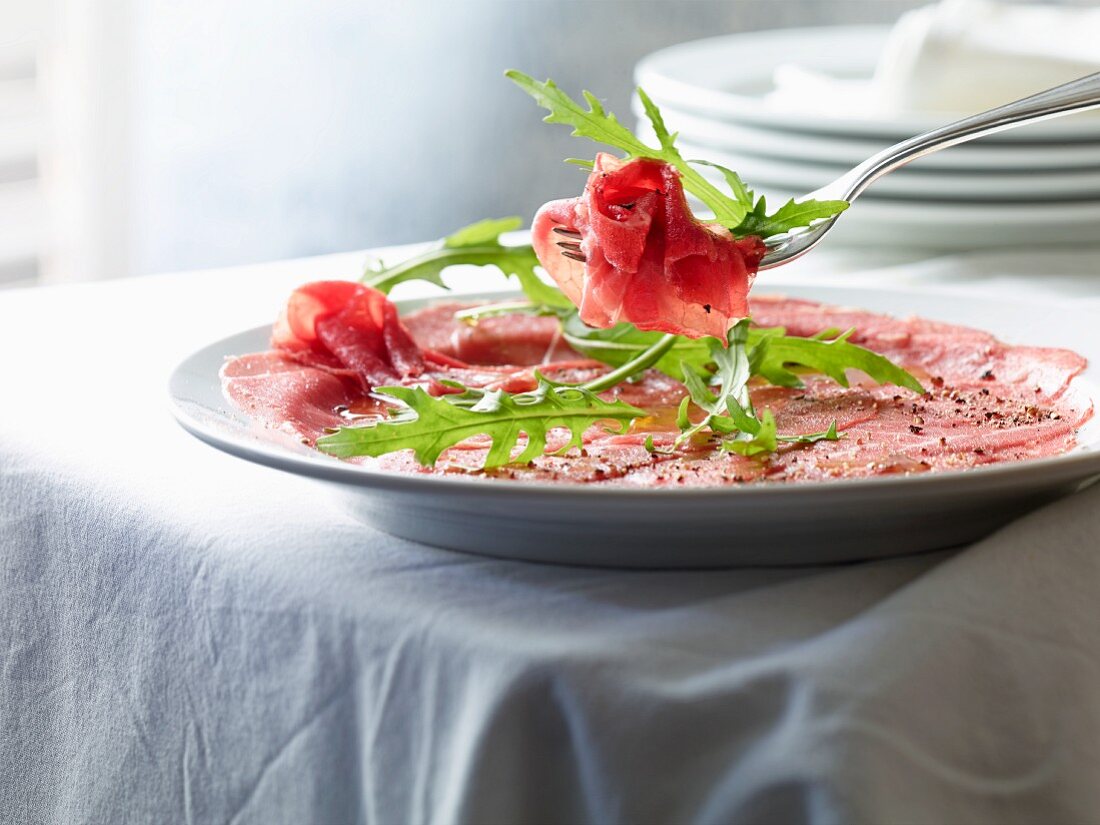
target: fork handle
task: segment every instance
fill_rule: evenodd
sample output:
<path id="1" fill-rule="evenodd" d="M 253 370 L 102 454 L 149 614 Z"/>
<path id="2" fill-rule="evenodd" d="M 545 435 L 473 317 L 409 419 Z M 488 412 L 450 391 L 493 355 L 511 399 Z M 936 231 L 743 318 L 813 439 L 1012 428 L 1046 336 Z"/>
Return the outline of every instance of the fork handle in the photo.
<path id="1" fill-rule="evenodd" d="M 1100 107 L 1100 73 L 1095 73 L 996 108 L 957 121 L 893 145 L 871 157 L 836 182 L 844 187 L 842 198 L 850 202 L 881 176 L 918 158 L 951 146 L 1021 125 L 1051 118 L 1074 112 Z"/>

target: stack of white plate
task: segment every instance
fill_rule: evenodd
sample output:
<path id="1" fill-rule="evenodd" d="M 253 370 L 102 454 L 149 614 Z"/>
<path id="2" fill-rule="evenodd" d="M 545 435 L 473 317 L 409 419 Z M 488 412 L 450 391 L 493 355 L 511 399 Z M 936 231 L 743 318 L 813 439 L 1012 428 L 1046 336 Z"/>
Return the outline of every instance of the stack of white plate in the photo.
<path id="1" fill-rule="evenodd" d="M 772 203 L 812 192 L 886 146 L 944 124 L 952 117 L 914 116 L 874 119 L 796 113 L 777 108 L 767 100 L 776 66 L 793 63 L 843 78 L 870 78 L 889 29 L 885 27 L 831 27 L 783 30 L 724 36 L 675 46 L 645 57 L 636 68 L 635 79 L 659 106 L 685 157 L 706 159 L 732 169 Z M 1100 243 L 1100 117 L 1085 113 L 1021 127 L 930 155 L 876 182 L 840 222 L 830 239 L 857 244 L 900 244 L 941 249 Z M 653 136 L 637 107 L 640 135 Z"/>

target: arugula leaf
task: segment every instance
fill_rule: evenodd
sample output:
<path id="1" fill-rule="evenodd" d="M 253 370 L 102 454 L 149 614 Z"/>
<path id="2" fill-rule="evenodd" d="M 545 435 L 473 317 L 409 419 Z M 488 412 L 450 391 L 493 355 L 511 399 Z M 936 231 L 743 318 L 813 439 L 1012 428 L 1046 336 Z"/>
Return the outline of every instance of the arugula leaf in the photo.
<path id="1" fill-rule="evenodd" d="M 776 386 L 802 387 L 802 380 L 787 367 L 791 365 L 798 365 L 828 376 L 845 388 L 849 385 L 846 369 L 858 369 L 880 384 L 892 383 L 922 395 L 925 389 L 915 377 L 883 356 L 847 341 L 854 329 L 828 340 L 821 338 L 805 338 L 774 334 L 763 336 L 754 348 L 752 354 L 752 371 Z"/>
<path id="2" fill-rule="evenodd" d="M 537 388 L 531 392 L 511 394 L 501 391 L 467 390 L 461 394 L 434 397 L 421 388 L 393 387 L 378 388 L 376 392 L 399 401 L 405 408 L 393 419 L 366 426 L 343 427 L 317 440 L 318 448 L 337 457 L 377 456 L 403 449 L 412 449 L 418 462 L 426 466 L 434 465 L 444 450 L 474 436 L 486 435 L 492 438 L 492 445 L 485 459 L 485 468 L 497 467 L 511 462 L 526 463 L 545 453 L 550 428 L 568 428 L 571 438 L 557 453 L 581 446 L 584 431 L 594 424 L 604 421 L 616 422 L 618 431 L 623 432 L 635 418 L 644 417 L 647 413 L 620 400 L 608 402 L 583 387 L 562 387 L 540 378 Z M 527 435 L 527 444 L 516 457 L 511 457 L 522 433 Z"/>
<path id="3" fill-rule="evenodd" d="M 629 158 L 654 158 L 670 164 L 679 171 L 684 187 L 714 213 L 714 219 L 738 236 L 757 235 L 764 238 L 810 224 L 813 220 L 837 214 L 849 205 L 843 201 L 807 201 L 796 204 L 793 200 L 771 216 L 766 215 L 766 200 L 762 197 L 754 203 L 753 194 L 736 173 L 717 164 L 699 160 L 685 160 L 675 145 L 676 134 L 668 131 L 660 111 L 641 87 L 636 90 L 659 145 L 653 148 L 641 141 L 611 113 L 605 110 L 600 100 L 587 90 L 582 92 L 587 109 L 564 92 L 551 80 L 541 82 L 515 69 L 504 74 L 550 112 L 544 119 L 547 123 L 560 123 L 572 126 L 574 136 L 583 137 L 624 151 Z M 726 180 L 733 197 L 724 193 L 693 168 L 692 164 L 709 166 L 718 170 Z"/>
<path id="4" fill-rule="evenodd" d="M 365 284 L 386 293 L 399 283 L 421 279 L 445 288 L 441 275 L 446 268 L 457 265 L 495 266 L 507 276 L 516 277 L 525 293 L 534 303 L 557 308 L 572 308 L 573 304 L 555 287 L 545 284 L 537 275 L 535 269 L 540 264 L 531 245 L 504 246 L 500 241 L 500 234 L 520 228 L 522 222 L 519 216 L 499 219 L 486 219 L 457 230 L 442 240 L 437 246 L 404 261 L 388 266 L 379 259 L 370 263 L 362 278 Z"/>
<path id="5" fill-rule="evenodd" d="M 727 347 L 722 347 L 717 339 L 709 339 L 713 359 L 717 368 L 714 381 L 719 387 L 713 394 L 702 379 L 685 368 L 685 385 L 690 393 L 680 407 L 678 421 L 681 431 L 676 443 L 682 443 L 704 429 L 733 437 L 722 440 L 722 449 L 748 456 L 774 452 L 780 442 L 811 443 L 822 440 L 836 440 L 840 437 L 834 421 L 826 432 L 790 435 L 778 435 L 773 413 L 767 408 L 758 418 L 753 408 L 748 388 L 748 382 L 754 371 L 755 350 L 780 336 L 773 330 L 765 330 L 755 346 L 750 347 L 750 323 L 746 318 L 730 329 Z M 688 417 L 689 400 L 707 414 L 700 422 L 692 423 Z"/>
<path id="6" fill-rule="evenodd" d="M 772 411 L 765 409 L 759 418 L 754 411 L 748 390 L 749 377 L 757 375 L 778 386 L 797 387 L 803 383 L 788 367 L 798 365 L 828 376 L 844 387 L 849 386 L 846 369 L 859 369 L 878 383 L 892 383 L 923 394 L 923 387 L 911 374 L 882 356 L 846 341 L 852 331 L 827 339 L 822 337 L 802 338 L 785 335 L 782 329 L 750 329 L 746 318 L 729 331 L 728 347 L 722 347 L 715 338 L 708 341 L 716 371 L 712 383 L 718 386 L 717 392 L 713 394 L 705 382 L 686 365 L 683 369 L 684 382 L 692 402 L 706 413 L 701 421 L 693 423 L 688 416 L 688 403 L 682 403 L 678 419 L 681 433 L 677 441 L 681 443 L 704 429 L 734 437 L 723 440 L 723 449 L 749 455 L 774 452 L 780 442 L 811 443 L 839 438 L 835 420 L 825 432 L 791 435 L 778 435 Z"/>
<path id="7" fill-rule="evenodd" d="M 745 344 L 751 353 L 751 372 L 778 386 L 802 387 L 801 379 L 784 365 L 797 365 L 828 376 L 843 386 L 848 386 L 845 369 L 859 369 L 880 384 L 892 383 L 919 393 L 925 392 L 923 386 L 908 372 L 877 353 L 849 342 L 850 330 L 842 335 L 836 330 L 826 330 L 810 338 L 787 336 L 783 328 L 748 327 Z M 583 323 L 575 312 L 563 319 L 563 338 L 571 347 L 588 357 L 616 367 L 628 362 L 659 339 L 662 333 L 640 331 L 631 324 L 622 323 L 606 329 L 594 329 Z M 685 369 L 703 378 L 710 378 L 714 364 L 713 347 L 716 339 L 679 337 L 668 353 L 652 366 L 677 380 L 685 380 Z"/>
<path id="8" fill-rule="evenodd" d="M 475 325 L 482 319 L 496 317 L 504 315 L 528 315 L 535 316 L 552 315 L 559 316 L 567 311 L 563 309 L 555 311 L 553 309 L 524 300 L 525 301 L 496 302 L 472 307 L 455 312 L 453 316 L 455 320 Z"/>
<path id="9" fill-rule="evenodd" d="M 621 323 L 606 329 L 598 329 L 587 326 L 574 311 L 562 321 L 562 338 L 575 350 L 588 357 L 616 367 L 622 366 L 659 341 L 664 335 L 659 332 L 645 332 L 628 323 Z M 679 336 L 671 349 L 652 366 L 676 380 L 682 380 L 684 366 L 700 375 L 710 376 L 708 365 L 712 363 L 709 347 L 705 340 Z"/>
<path id="10" fill-rule="evenodd" d="M 745 207 L 747 215 L 754 207 L 754 193 L 747 186 L 736 172 L 716 163 L 699 159 L 691 159 L 689 163 L 711 167 L 719 171 L 726 181 L 735 199 Z"/>
<path id="11" fill-rule="evenodd" d="M 787 336 L 783 328 L 753 328 L 745 319 L 730 329 L 727 348 L 714 338 L 694 339 L 679 337 L 666 354 L 652 366 L 684 383 L 689 393 L 682 403 L 677 417 L 681 431 L 677 444 L 704 430 L 734 437 L 723 441 L 723 448 L 749 456 L 774 451 L 778 443 L 809 443 L 840 438 L 834 423 L 827 431 L 793 435 L 778 435 L 771 411 L 766 409 L 757 418 L 748 395 L 748 378 L 758 376 L 777 386 L 800 387 L 803 381 L 789 367 L 799 366 L 828 376 L 843 386 L 848 386 L 846 369 L 859 369 L 879 383 L 892 383 L 922 394 L 923 388 L 911 374 L 882 356 L 846 341 L 851 331 L 842 335 L 836 330 L 826 330 L 811 338 Z M 660 338 L 660 333 L 643 332 L 626 323 L 607 329 L 591 329 L 574 314 L 563 320 L 563 339 L 582 354 L 617 367 L 629 361 Z M 691 422 L 688 414 L 692 402 L 707 414 L 701 421 Z M 718 385 L 715 393 L 708 385 Z"/>
<path id="12" fill-rule="evenodd" d="M 759 419 L 742 412 L 739 430 L 733 437 L 722 441 L 722 449 L 745 456 L 750 456 L 774 453 L 778 448 L 778 437 L 774 415 L 770 409 L 765 409 Z M 738 407 L 731 399 L 730 404 L 731 412 Z M 833 426 L 835 432 L 835 421 Z"/>
<path id="13" fill-rule="evenodd" d="M 704 160 L 691 160 L 690 163 L 711 167 L 721 173 L 734 195 L 748 210 L 743 220 L 731 231 L 738 236 L 756 235 L 763 238 L 786 233 L 796 228 L 807 227 L 817 220 L 832 217 L 847 209 L 850 204 L 842 200 L 817 201 L 813 200 L 798 202 L 792 199 L 785 204 L 774 214 L 768 216 L 766 199 L 763 195 L 757 199 L 754 192 L 743 182 L 737 173 L 718 164 Z"/>
<path id="14" fill-rule="evenodd" d="M 620 149 L 632 158 L 654 158 L 667 162 L 680 172 L 685 188 L 697 197 L 714 212 L 718 222 L 731 227 L 740 223 L 748 211 L 745 205 L 724 194 L 689 165 L 674 146 L 675 135 L 668 133 L 658 109 L 640 88 L 638 93 L 660 143 L 659 148 L 650 147 L 641 141 L 610 112 L 606 112 L 601 102 L 589 91 L 582 92 L 587 108 L 575 101 L 551 80 L 540 82 L 529 76 L 516 70 L 509 70 L 504 74 L 550 112 L 544 120 L 549 123 L 560 123 L 572 126 L 574 136 L 586 137 L 603 144 Z"/>
<path id="15" fill-rule="evenodd" d="M 848 202 L 841 200 L 830 200 L 822 201 L 810 200 L 799 202 L 791 199 L 772 215 L 767 215 L 766 197 L 761 196 L 752 209 L 732 232 L 738 235 L 756 235 L 765 238 L 789 232 L 794 229 L 809 226 L 816 220 L 833 217 L 848 208 Z"/>
<path id="16" fill-rule="evenodd" d="M 707 339 L 716 372 L 712 380 L 718 387 L 717 393 L 712 393 L 704 380 L 689 369 L 684 368 L 684 382 L 689 394 L 688 398 L 707 414 L 701 421 L 693 424 L 687 417 L 688 404 L 682 402 L 678 421 L 681 431 L 676 443 L 681 443 L 706 428 L 722 434 L 740 430 L 733 410 L 746 411 L 751 416 L 752 404 L 749 396 L 748 383 L 752 373 L 748 350 L 749 320 L 743 318 L 728 331 L 728 347 L 723 347 L 717 339 Z M 732 400 L 735 404 L 731 411 L 726 400 Z M 722 417 L 728 409 L 732 417 Z"/>
<path id="17" fill-rule="evenodd" d="M 758 419 L 749 415 L 743 410 L 739 410 L 740 415 L 734 414 L 736 403 L 731 400 L 729 404 L 731 415 L 739 427 L 739 432 L 732 438 L 722 441 L 722 450 L 738 453 L 745 456 L 751 456 L 775 452 L 778 448 L 779 443 L 813 443 L 824 440 L 837 441 L 840 437 L 834 420 L 826 431 L 797 435 L 778 435 L 773 412 L 766 408 Z"/>

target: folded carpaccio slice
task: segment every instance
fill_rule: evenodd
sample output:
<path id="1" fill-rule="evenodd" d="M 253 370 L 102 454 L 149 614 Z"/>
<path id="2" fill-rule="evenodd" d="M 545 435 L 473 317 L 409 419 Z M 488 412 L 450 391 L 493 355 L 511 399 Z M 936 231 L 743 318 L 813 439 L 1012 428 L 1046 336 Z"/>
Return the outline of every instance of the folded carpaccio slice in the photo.
<path id="1" fill-rule="evenodd" d="M 708 335 L 724 340 L 731 325 L 749 314 L 748 293 L 766 248 L 759 237 L 734 238 L 722 225 L 697 221 L 690 211 L 677 171 L 666 163 L 646 158 L 623 160 L 600 153 L 581 197 L 550 202 L 538 211 L 532 225 L 532 244 L 541 263 L 580 312 L 581 319 L 591 327 L 605 328 L 626 320 L 642 330 L 654 330 L 697 338 Z"/>
<path id="2" fill-rule="evenodd" d="M 480 471 L 488 442 L 475 438 L 445 452 L 435 469 L 419 467 L 409 451 L 352 461 L 394 472 L 477 475 L 522 480 L 646 486 L 700 486 L 817 480 L 952 470 L 1061 454 L 1075 446 L 1077 429 L 1093 414 L 1091 400 L 1072 380 L 1086 367 L 1085 359 L 1069 350 L 1008 345 L 982 331 L 916 318 L 905 319 L 795 299 L 756 296 L 749 309 L 759 326 L 785 326 L 790 334 L 812 335 L 829 328 L 856 329 L 850 340 L 873 349 L 909 369 L 927 387 L 924 396 L 891 386 L 878 386 L 854 373 L 847 389 L 821 376 L 805 376 L 805 387 L 796 389 L 761 385 L 750 388 L 754 407 L 774 411 L 780 433 L 822 431 L 835 421 L 843 437 L 837 442 L 782 446 L 775 455 L 749 458 L 721 451 L 707 434 L 673 450 L 677 406 L 687 391 L 677 382 L 655 370 L 602 394 L 608 399 L 620 398 L 649 412 L 625 434 L 613 435 L 598 425 L 586 431 L 584 451 L 542 456 L 528 465 Z M 510 314 L 473 327 L 453 319 L 462 304 L 440 304 L 399 319 L 384 295 L 354 284 L 345 294 L 355 311 L 322 304 L 335 293 L 328 287 L 304 288 L 277 325 L 272 350 L 228 359 L 221 375 L 226 396 L 266 428 L 311 445 L 328 428 L 368 422 L 386 415 L 385 404 L 369 395 L 369 388 L 386 384 L 418 385 L 437 395 L 452 391 L 443 380 L 516 392 L 535 387 L 534 368 L 559 381 L 585 381 L 608 371 L 605 365 L 580 357 L 561 342 L 557 320 Z M 645 449 L 650 436 L 658 450 Z"/>
<path id="3" fill-rule="evenodd" d="M 346 281 L 320 281 L 307 284 L 294 291 L 275 325 L 272 338 L 273 348 L 304 364 L 330 369 L 340 374 L 358 378 L 367 392 L 374 386 L 420 375 L 424 369 L 423 354 L 399 318 L 396 308 L 381 292 L 357 283 Z"/>

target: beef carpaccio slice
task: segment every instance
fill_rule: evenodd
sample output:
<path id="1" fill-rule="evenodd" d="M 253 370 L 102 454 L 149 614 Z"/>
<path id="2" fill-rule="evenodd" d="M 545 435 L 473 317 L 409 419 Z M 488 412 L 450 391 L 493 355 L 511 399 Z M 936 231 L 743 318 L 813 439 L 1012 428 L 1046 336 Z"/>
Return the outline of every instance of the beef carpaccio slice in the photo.
<path id="1" fill-rule="evenodd" d="M 446 451 L 435 468 L 420 468 L 409 451 L 352 461 L 393 472 L 472 475 L 518 480 L 649 486 L 704 486 L 788 482 L 944 471 L 1056 455 L 1075 447 L 1077 429 L 1092 416 L 1092 402 L 1072 380 L 1086 368 L 1085 359 L 1069 350 L 1006 345 L 983 331 L 916 318 L 905 319 L 802 300 L 762 296 L 752 299 L 753 318 L 760 326 L 785 326 L 790 334 L 813 335 L 825 329 L 856 329 L 850 340 L 881 353 L 909 369 L 928 389 L 923 397 L 892 385 L 880 386 L 853 372 L 849 389 L 820 376 L 806 376 L 803 389 L 752 386 L 753 405 L 774 411 L 780 433 L 822 431 L 835 421 L 843 437 L 837 442 L 782 446 L 776 455 L 748 458 L 718 450 L 715 439 L 705 435 L 672 451 L 676 409 L 685 392 L 681 384 L 656 371 L 606 392 L 650 412 L 625 434 L 613 435 L 597 425 L 585 433 L 585 449 L 562 456 L 545 455 L 528 465 L 481 471 L 488 441 L 475 439 Z M 496 317 L 491 325 L 471 327 L 452 318 L 462 304 L 442 304 L 408 315 L 402 322 L 424 354 L 423 372 L 402 381 L 446 393 L 442 379 L 518 392 L 534 386 L 533 367 L 563 382 L 589 380 L 608 368 L 571 352 L 560 339 L 556 321 L 519 315 Z M 311 445 L 327 428 L 365 422 L 385 414 L 384 405 L 366 395 L 357 375 L 274 351 L 231 358 L 222 371 L 226 397 L 262 423 Z M 646 436 L 651 436 L 657 451 L 646 450 Z"/>
<path id="2" fill-rule="evenodd" d="M 541 207 L 532 223 L 532 245 L 542 265 L 578 309 L 581 319 L 591 327 L 606 328 L 626 320 L 639 328 L 695 337 L 710 335 L 724 340 L 730 327 L 747 314 L 749 291 L 766 247 L 759 237 L 734 238 L 723 225 L 699 221 L 692 215 L 676 168 L 648 157 L 624 160 L 600 152 L 581 197 L 550 202 Z"/>

